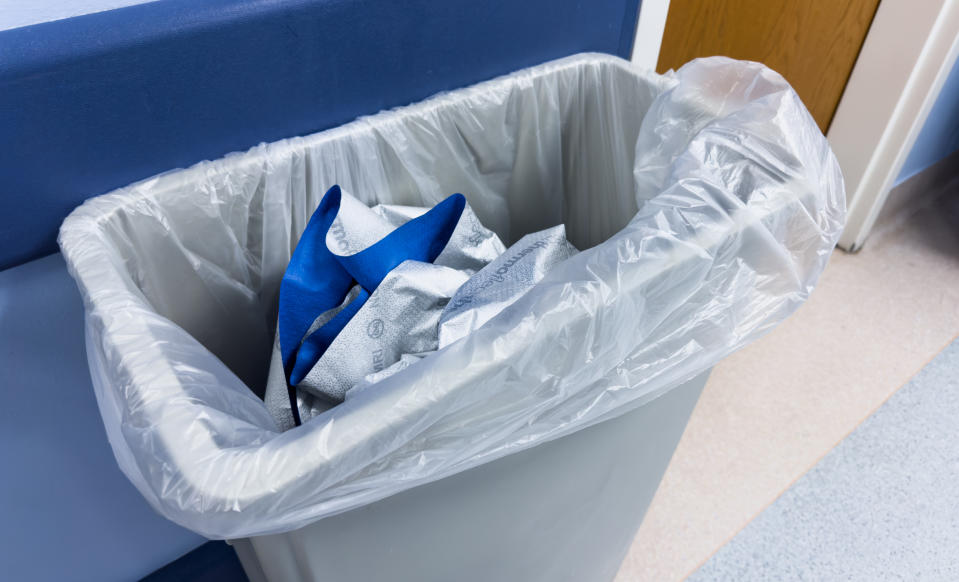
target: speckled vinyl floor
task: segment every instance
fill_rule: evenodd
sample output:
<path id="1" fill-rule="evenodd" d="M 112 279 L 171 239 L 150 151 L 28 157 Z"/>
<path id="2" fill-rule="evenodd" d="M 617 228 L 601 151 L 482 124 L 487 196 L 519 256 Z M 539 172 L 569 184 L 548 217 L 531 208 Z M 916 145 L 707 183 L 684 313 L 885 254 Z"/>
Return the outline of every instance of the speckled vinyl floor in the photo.
<path id="1" fill-rule="evenodd" d="M 959 335 L 959 180 L 941 183 L 884 218 L 859 254 L 835 253 L 811 299 L 792 318 L 764 338 L 721 362 L 714 370 L 616 582 L 675 582 L 692 574 L 770 505 L 770 517 L 763 517 L 696 576 L 695 580 L 751 578 L 745 573 L 720 566 L 727 560 L 763 559 L 766 551 L 793 558 L 782 566 L 796 565 L 817 551 L 817 544 L 838 544 L 834 552 L 862 553 L 867 548 L 897 549 L 900 561 L 919 560 L 922 550 L 907 536 L 951 536 L 953 555 L 959 556 L 959 534 L 934 518 L 924 521 L 925 512 L 944 513 L 947 502 L 959 498 L 959 485 L 949 488 L 937 480 L 949 471 L 955 481 L 959 452 L 955 445 L 943 473 L 888 473 L 889 480 L 904 479 L 930 496 L 902 509 L 903 514 L 850 515 L 861 527 L 836 532 L 855 539 L 814 537 L 830 525 L 822 520 L 828 512 L 839 512 L 840 505 L 809 507 L 809 492 L 818 487 L 842 487 L 841 481 L 825 483 L 842 462 L 851 463 L 841 479 L 851 478 L 856 463 L 874 463 L 874 457 L 847 459 L 856 443 L 822 461 L 831 470 L 818 469 L 781 503 L 775 501 Z M 837 570 L 823 561 L 823 572 L 761 571 L 753 579 L 837 579 Z M 912 499 L 908 491 L 871 492 L 863 479 L 863 503 Z M 947 365 L 938 372 L 924 372 L 930 391 L 946 390 Z M 819 497 L 836 504 L 853 503 L 854 492 L 831 501 L 837 490 L 827 488 Z M 889 454 L 908 456 L 919 446 L 903 442 Z M 959 397 L 952 391 L 953 426 L 959 427 Z M 959 362 L 952 350 L 942 356 L 953 363 L 954 376 L 959 378 Z M 796 513 L 810 513 L 804 531 L 794 531 L 804 519 Z M 896 431 L 894 438 L 911 439 L 919 436 Z M 945 449 L 932 449 L 929 455 L 946 455 Z M 903 569 L 893 574 L 916 580 Z M 959 523 L 959 513 L 952 511 L 953 524 Z M 839 579 L 859 579 L 850 572 Z M 959 429 L 954 429 L 952 440 L 959 441 Z M 869 505 L 849 506 L 863 512 Z M 848 555 L 849 568 L 858 559 Z M 753 569 L 758 561 L 742 565 Z"/>
<path id="2" fill-rule="evenodd" d="M 693 575 L 689 582 L 791 580 L 902 580 L 959 581 L 959 378 L 959 341 L 955 342 L 842 442 Z"/>

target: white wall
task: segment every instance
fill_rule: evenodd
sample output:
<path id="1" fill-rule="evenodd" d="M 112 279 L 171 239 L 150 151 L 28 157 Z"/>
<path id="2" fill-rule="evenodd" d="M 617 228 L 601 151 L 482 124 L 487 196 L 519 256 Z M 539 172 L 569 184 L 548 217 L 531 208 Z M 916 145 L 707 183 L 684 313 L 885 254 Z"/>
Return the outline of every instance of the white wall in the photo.
<path id="1" fill-rule="evenodd" d="M 0 0 L 0 31 L 83 15 L 128 6 L 147 3 L 155 0 Z"/>

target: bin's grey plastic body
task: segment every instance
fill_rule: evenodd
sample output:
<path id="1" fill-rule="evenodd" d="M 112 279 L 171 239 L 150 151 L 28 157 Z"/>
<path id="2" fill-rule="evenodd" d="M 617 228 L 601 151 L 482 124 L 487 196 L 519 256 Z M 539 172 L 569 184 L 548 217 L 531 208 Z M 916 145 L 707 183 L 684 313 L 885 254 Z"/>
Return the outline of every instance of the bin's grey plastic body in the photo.
<path id="1" fill-rule="evenodd" d="M 364 507 L 336 515 L 291 532 L 232 541 L 251 582 L 358 581 L 463 582 L 612 581 L 671 458 L 708 375 L 703 374 L 637 409 L 573 434 L 447 478 L 409 490 Z"/>
<path id="2" fill-rule="evenodd" d="M 609 56 L 580 54 L 306 137 L 285 140 L 159 176 L 88 201 L 64 222 L 59 243 L 86 305 L 87 351 L 101 415 L 120 468 L 162 515 L 212 539 L 237 540 L 254 580 L 600 580 L 612 578 L 674 448 L 703 381 L 687 383 L 783 320 L 808 297 L 840 233 L 844 217 L 843 178 L 825 139 L 786 80 L 759 65 L 720 58 L 691 62 L 675 75 L 659 76 Z M 526 233 L 563 223 L 571 242 L 583 251 L 557 266 L 524 296 L 481 328 L 296 429 L 279 432 L 263 401 L 250 390 L 266 379 L 280 282 L 292 250 L 324 191 L 335 182 L 371 204 L 433 205 L 451 192 L 464 191 L 481 221 L 510 244 Z"/>

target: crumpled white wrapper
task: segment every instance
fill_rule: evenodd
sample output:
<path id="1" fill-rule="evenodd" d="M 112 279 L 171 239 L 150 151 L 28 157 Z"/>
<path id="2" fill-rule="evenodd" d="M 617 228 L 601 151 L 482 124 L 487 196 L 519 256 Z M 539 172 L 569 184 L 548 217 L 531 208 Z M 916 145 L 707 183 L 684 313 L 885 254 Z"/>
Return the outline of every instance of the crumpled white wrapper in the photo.
<path id="1" fill-rule="evenodd" d="M 431 352 L 445 347 L 475 331 L 530 290 L 556 265 L 578 252 L 566 239 L 564 225 L 558 226 L 525 236 L 485 267 L 444 296 L 438 295 L 431 306 L 441 306 L 442 313 L 434 309 L 422 315 L 420 321 L 425 328 L 417 335 L 418 343 L 409 342 L 403 348 L 390 353 L 390 366 L 377 368 L 346 392 L 346 397 L 354 396 L 370 386 L 406 368 Z M 428 337 L 429 341 L 420 340 Z"/>

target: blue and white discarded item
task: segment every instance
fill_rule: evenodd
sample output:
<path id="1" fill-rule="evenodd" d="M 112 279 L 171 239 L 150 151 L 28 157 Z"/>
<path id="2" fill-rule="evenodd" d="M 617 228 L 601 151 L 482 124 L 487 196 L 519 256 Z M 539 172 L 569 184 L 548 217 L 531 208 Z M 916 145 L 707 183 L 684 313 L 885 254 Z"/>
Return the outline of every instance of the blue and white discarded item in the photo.
<path id="1" fill-rule="evenodd" d="M 348 389 L 368 375 L 379 371 L 399 360 L 403 354 L 435 350 L 439 315 L 451 296 L 469 277 L 503 252 L 504 246 L 496 235 L 483 227 L 460 194 L 452 195 L 431 209 L 379 205 L 371 208 L 333 185 L 315 211 L 294 252 L 280 287 L 277 333 L 265 400 L 280 428 L 290 428 L 342 401 Z"/>
<path id="2" fill-rule="evenodd" d="M 524 237 L 507 251 L 494 233 L 483 226 L 460 194 L 453 195 L 431 209 L 383 205 L 370 208 L 336 186 L 327 192 L 303 233 L 281 283 L 277 331 L 265 401 L 280 429 L 288 429 L 314 417 L 342 401 L 358 383 L 365 388 L 475 330 L 531 288 L 554 265 L 575 253 L 562 225 Z"/>

